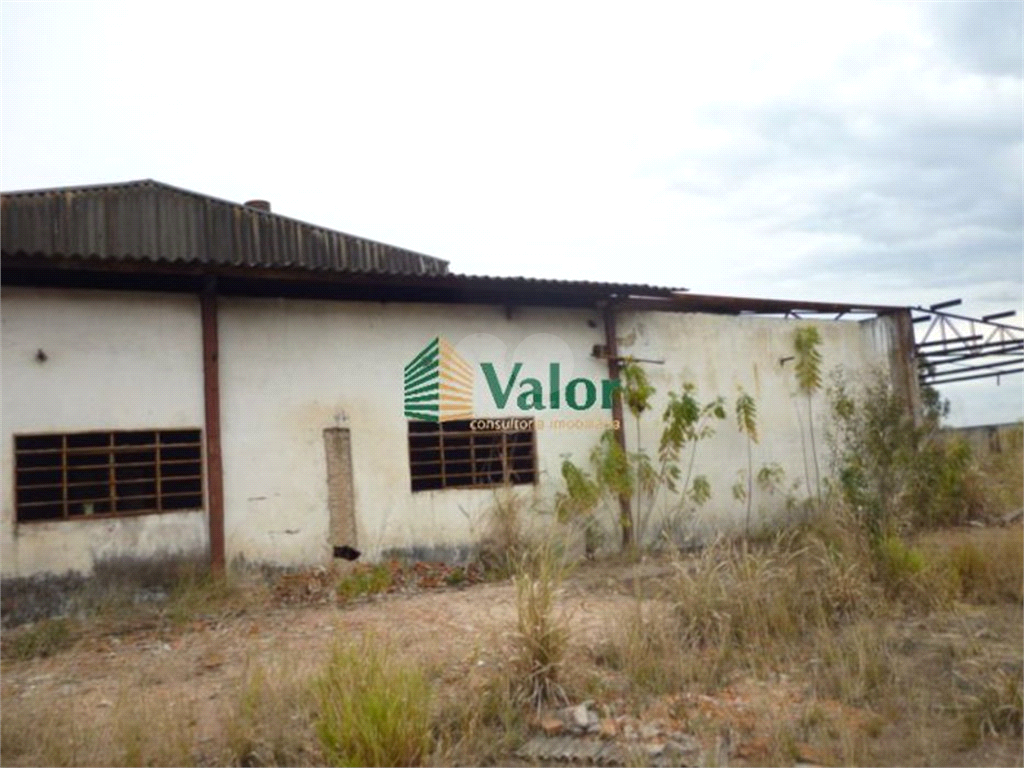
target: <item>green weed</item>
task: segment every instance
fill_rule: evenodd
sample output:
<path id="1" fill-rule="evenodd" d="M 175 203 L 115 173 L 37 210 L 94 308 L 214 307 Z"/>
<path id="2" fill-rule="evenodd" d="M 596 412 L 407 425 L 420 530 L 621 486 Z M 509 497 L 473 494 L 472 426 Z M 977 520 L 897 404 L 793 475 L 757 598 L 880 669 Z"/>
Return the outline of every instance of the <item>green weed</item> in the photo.
<path id="1" fill-rule="evenodd" d="M 428 680 L 418 667 L 402 662 L 377 640 L 365 639 L 361 644 L 342 646 L 335 649 L 324 671 L 314 684 L 316 707 L 315 729 L 327 761 L 335 766 L 420 766 L 430 753 L 432 743 L 430 709 L 432 693 Z"/>
<path id="2" fill-rule="evenodd" d="M 380 593 L 386 591 L 392 584 L 392 572 L 385 564 L 377 564 L 372 566 L 357 566 L 356 570 L 342 577 L 337 583 L 336 590 L 339 601 L 343 603 L 350 601 L 358 597 Z"/>
<path id="3" fill-rule="evenodd" d="M 51 656 L 73 645 L 75 638 L 71 630 L 71 622 L 66 619 L 45 619 L 33 625 L 15 630 L 3 645 L 3 657 L 12 659 L 23 660 Z"/>

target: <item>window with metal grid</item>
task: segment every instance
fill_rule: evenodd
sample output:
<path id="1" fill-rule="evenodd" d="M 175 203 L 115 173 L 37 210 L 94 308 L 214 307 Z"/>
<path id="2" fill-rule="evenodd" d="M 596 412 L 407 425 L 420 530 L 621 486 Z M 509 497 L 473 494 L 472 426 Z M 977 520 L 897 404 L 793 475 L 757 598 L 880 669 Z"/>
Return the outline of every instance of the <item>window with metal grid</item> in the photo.
<path id="1" fill-rule="evenodd" d="M 59 519 L 85 519 L 97 516 L 133 515 L 203 508 L 202 436 L 200 429 L 171 429 L 14 435 L 15 506 L 18 523 Z"/>
<path id="2" fill-rule="evenodd" d="M 512 484 L 532 484 L 536 478 L 536 442 L 532 419 L 518 419 L 519 424 L 528 423 L 530 427 L 513 431 L 472 429 L 473 420 L 459 420 L 440 422 L 408 421 L 408 440 L 412 491 L 420 491 L 447 488 L 476 488 Z"/>

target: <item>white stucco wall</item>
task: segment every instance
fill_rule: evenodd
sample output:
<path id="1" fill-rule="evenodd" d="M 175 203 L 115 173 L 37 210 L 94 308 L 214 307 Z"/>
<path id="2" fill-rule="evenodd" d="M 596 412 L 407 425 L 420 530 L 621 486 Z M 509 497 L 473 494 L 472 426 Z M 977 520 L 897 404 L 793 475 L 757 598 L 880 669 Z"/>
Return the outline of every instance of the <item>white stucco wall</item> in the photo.
<path id="1" fill-rule="evenodd" d="M 712 497 L 689 523 L 697 534 L 745 523 L 747 504 L 733 498 L 732 487 L 739 480 L 746 486 L 747 440 L 736 425 L 735 404 L 741 387 L 756 400 L 759 443 L 752 445 L 753 475 L 766 465 L 779 464 L 786 476 L 776 493 L 763 493 L 754 483 L 751 524 L 779 515 L 785 510 L 786 494 L 804 500 L 817 483 L 811 434 L 812 420 L 821 479 L 828 475 L 829 455 L 825 433 L 829 420 L 826 392 L 831 373 L 840 368 L 850 374 L 864 373 L 876 366 L 886 369 L 892 343 L 891 318 L 878 318 L 861 323 L 850 321 L 813 321 L 821 336 L 823 388 L 811 398 L 811 419 L 806 396 L 798 392 L 794 368 L 794 333 L 808 322 L 776 318 L 672 313 L 627 314 L 619 319 L 620 354 L 641 359 L 665 360 L 663 365 L 643 364 L 656 391 L 652 409 L 641 419 L 640 446 L 655 458 L 662 428 L 661 417 L 671 391 L 680 392 L 687 381 L 696 385 L 696 396 L 703 404 L 720 395 L 725 399 L 726 419 L 709 421 L 716 434 L 698 443 L 692 475 L 706 475 L 711 484 Z M 655 533 L 660 519 L 675 506 L 669 498 L 651 505 L 652 519 L 646 533 L 648 538 Z M 636 421 L 627 414 L 626 440 L 630 450 L 637 450 Z"/>
<path id="2" fill-rule="evenodd" d="M 510 315 L 500 307 L 224 299 L 220 314 L 227 556 L 289 563 L 324 562 L 329 557 L 326 470 L 322 430 L 337 425 L 351 430 L 358 545 L 371 558 L 390 549 L 439 548 L 470 544 L 479 535 L 486 509 L 495 502 L 494 490 L 448 489 L 413 493 L 410 489 L 406 422 L 402 410 L 403 367 L 437 334 L 449 340 L 476 371 L 476 416 L 528 414 L 544 420 L 611 417 L 608 411 L 574 412 L 563 405 L 559 411 L 525 412 L 514 406 L 516 388 L 507 408 L 499 412 L 488 397 L 478 363 L 491 360 L 503 376 L 516 361 L 524 363 L 520 377 L 535 376 L 546 384 L 549 362 L 561 362 L 563 385 L 576 375 L 599 381 L 607 375 L 606 363 L 591 356 L 593 345 L 604 343 L 602 318 L 593 311 L 519 308 Z M 785 469 L 787 489 L 797 482 L 796 494 L 806 494 L 801 425 L 810 450 L 805 398 L 795 396 L 794 363 L 779 364 L 779 359 L 793 354 L 793 334 L 799 323 L 778 319 L 666 313 L 625 314 L 618 320 L 622 355 L 665 360 L 665 365 L 646 365 L 657 391 L 653 409 L 641 424 L 641 446 L 655 453 L 668 391 L 693 381 L 702 400 L 723 394 L 729 414 L 714 437 L 700 444 L 695 473 L 709 476 L 715 496 L 699 515 L 704 527 L 738 524 L 745 516 L 745 505 L 733 500 L 730 488 L 746 465 L 746 443 L 735 427 L 734 402 L 740 384 L 757 399 L 762 443 L 754 448 L 754 472 L 773 461 Z M 820 322 L 825 372 L 841 366 L 852 372 L 887 363 L 887 332 L 850 321 Z M 564 455 L 584 464 L 602 429 L 598 426 L 581 430 L 540 430 L 537 435 L 540 483 L 523 491 L 538 508 L 548 508 L 561 485 L 560 466 Z M 812 404 L 820 470 L 827 473 L 824 395 L 818 394 Z M 785 501 L 784 494 L 754 500 L 765 515 L 779 512 Z M 631 451 L 636 445 L 635 424 L 627 417 L 627 438 Z M 604 516 L 611 528 L 614 509 Z"/>
<path id="3" fill-rule="evenodd" d="M 324 429 L 338 426 L 350 429 L 358 546 L 371 559 L 393 549 L 440 549 L 468 546 L 477 540 L 496 492 L 487 488 L 411 492 L 403 398 L 403 367 L 437 335 L 449 340 L 476 371 L 475 415 L 595 420 L 591 428 L 538 430 L 539 483 L 518 489 L 527 502 L 548 511 L 561 484 L 560 465 L 565 455 L 584 465 L 611 412 L 560 410 L 522 411 L 515 404 L 518 387 L 503 412 L 491 403 L 478 364 L 491 361 L 502 378 L 521 361 L 520 379 L 536 376 L 546 387 L 549 363 L 560 363 L 563 387 L 574 376 L 600 381 L 608 374 L 606 362 L 592 357 L 593 346 L 604 343 L 603 323 L 597 311 L 475 306 L 221 298 L 219 312 L 221 412 L 227 558 L 287 565 L 325 563 L 331 559 Z M 206 513 L 190 512 L 116 519 L 18 524 L 13 523 L 11 435 L 30 432 L 190 427 L 203 427 L 201 329 L 196 297 L 4 288 L 2 297 L 3 375 L 3 492 L 2 571 L 5 576 L 90 569 L 97 559 L 206 549 Z M 700 444 L 694 472 L 709 477 L 714 495 L 696 521 L 706 529 L 742 522 L 746 505 L 732 500 L 731 487 L 746 464 L 746 443 L 735 427 L 734 404 L 739 384 L 757 399 L 761 443 L 754 447 L 754 471 L 774 461 L 806 494 L 801 425 L 807 430 L 806 400 L 797 396 L 791 360 L 796 321 L 677 313 L 622 313 L 619 318 L 620 354 L 666 361 L 645 366 L 657 391 L 653 408 L 641 423 L 640 446 L 655 454 L 668 392 L 692 381 L 702 401 L 723 394 L 729 414 L 714 437 Z M 841 366 L 853 372 L 888 363 L 893 337 L 887 318 L 867 322 L 820 322 L 825 372 Z M 813 400 L 820 470 L 827 472 L 824 396 Z M 777 514 L 785 499 L 757 494 L 754 509 Z M 630 449 L 636 449 L 636 426 L 627 414 L 626 433 Z M 668 505 L 661 503 L 647 529 L 650 536 Z M 48 354 L 45 363 L 35 361 L 37 348 Z M 614 509 L 603 517 L 611 532 Z"/>
<path id="4" fill-rule="evenodd" d="M 203 426 L 201 343 L 198 303 L 196 297 L 85 291 L 38 290 L 5 286 L 0 295 L 0 317 L 2 321 L 2 524 L 0 528 L 0 572 L 6 576 L 73 570 L 88 574 L 97 560 L 113 557 L 139 557 L 205 550 L 207 538 L 205 513 L 198 511 L 121 518 L 15 523 L 13 503 L 13 438 L 14 434 Z M 35 358 L 40 348 L 47 355 L 44 363 Z"/>
<path id="5" fill-rule="evenodd" d="M 336 425 L 350 428 L 359 549 L 372 556 L 393 548 L 444 547 L 469 544 L 479 532 L 482 513 L 495 499 L 489 488 L 411 492 L 407 446 L 407 422 L 403 413 L 403 368 L 434 336 L 444 336 L 474 367 L 478 361 L 493 361 L 499 373 L 507 372 L 513 359 L 524 363 L 522 375 L 546 376 L 549 361 L 561 361 L 564 381 L 575 375 L 598 379 L 606 375 L 606 364 L 591 357 L 592 346 L 604 340 L 596 312 L 517 308 L 510 319 L 502 307 L 410 305 L 223 299 L 221 306 L 220 327 L 227 556 L 283 562 L 322 562 L 329 556 L 326 472 L 322 430 Z M 537 435 L 541 481 L 559 478 L 561 454 L 587 452 L 601 430 L 542 432 Z M 477 376 L 476 398 L 478 416 L 522 413 L 513 407 L 501 412 L 489 406 L 481 376 Z M 542 482 L 542 493 L 554 492 L 550 482 Z"/>

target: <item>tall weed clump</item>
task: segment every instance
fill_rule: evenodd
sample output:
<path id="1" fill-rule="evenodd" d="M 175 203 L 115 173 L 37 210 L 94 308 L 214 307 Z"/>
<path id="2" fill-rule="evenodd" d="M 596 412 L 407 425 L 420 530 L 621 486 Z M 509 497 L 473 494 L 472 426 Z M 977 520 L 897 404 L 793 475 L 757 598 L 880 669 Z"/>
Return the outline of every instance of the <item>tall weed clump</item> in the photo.
<path id="1" fill-rule="evenodd" d="M 314 686 L 317 709 L 315 728 L 324 755 L 329 764 L 339 766 L 414 766 L 423 764 L 432 748 L 431 715 L 431 687 L 423 672 L 416 666 L 402 663 L 377 642 L 365 638 L 362 643 L 337 647 Z"/>
<path id="2" fill-rule="evenodd" d="M 521 559 L 514 579 L 516 591 L 517 625 L 513 663 L 514 675 L 512 686 L 518 698 L 538 708 L 546 702 L 566 702 L 566 696 L 561 684 L 561 675 L 569 638 L 568 624 L 564 615 L 557 608 L 557 597 L 566 572 L 566 565 L 561 547 L 548 538 L 534 546 L 534 550 Z"/>

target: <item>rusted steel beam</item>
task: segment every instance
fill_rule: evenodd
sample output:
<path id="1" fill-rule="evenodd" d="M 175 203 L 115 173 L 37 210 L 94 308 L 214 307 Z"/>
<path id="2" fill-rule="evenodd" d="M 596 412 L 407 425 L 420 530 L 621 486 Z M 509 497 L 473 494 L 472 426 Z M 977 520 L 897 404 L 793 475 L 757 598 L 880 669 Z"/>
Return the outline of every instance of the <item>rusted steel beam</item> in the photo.
<path id="1" fill-rule="evenodd" d="M 968 366 L 952 367 L 948 367 L 942 370 L 934 370 L 923 377 L 926 381 L 931 381 L 945 377 L 978 370 L 1000 368 L 1006 366 L 1017 365 L 1021 365 L 1021 360 L 1017 356 L 1000 361 Z"/>
<path id="2" fill-rule="evenodd" d="M 987 323 L 997 319 L 1002 319 L 1014 316 L 1016 315 L 1016 310 L 1008 310 L 988 315 L 982 316 L 981 321 Z"/>
<path id="3" fill-rule="evenodd" d="M 215 575 L 223 575 L 225 567 L 224 506 L 220 419 L 219 355 L 217 298 L 215 281 L 211 280 L 200 294 L 202 329 L 204 410 L 205 418 L 207 482 L 210 558 L 211 569 Z"/>
<path id="4" fill-rule="evenodd" d="M 988 320 L 942 311 L 936 311 L 932 309 L 923 307 L 911 307 L 915 311 L 931 314 L 936 318 L 943 318 L 961 320 L 969 322 L 982 323 L 992 327 L 1005 329 L 1011 331 L 1024 331 L 1024 327 L 995 322 L 993 318 Z"/>
<path id="5" fill-rule="evenodd" d="M 1024 348 L 1024 340 L 1010 340 L 994 342 L 980 344 L 974 344 L 941 350 L 923 352 L 919 350 L 921 356 L 931 362 L 938 364 L 965 359 L 987 357 L 1013 353 Z"/>
<path id="6" fill-rule="evenodd" d="M 973 335 L 951 339 L 940 339 L 932 341 L 923 341 L 914 345 L 919 349 L 932 346 L 958 344 L 966 344 L 973 341 L 982 339 L 982 335 Z M 931 351 L 927 354 L 933 354 Z"/>
<path id="7" fill-rule="evenodd" d="M 1017 368 L 1019 369 L 991 371 L 984 373 L 965 376 L 961 376 L 928 382 L 930 385 L 935 386 L 961 381 L 975 380 L 985 378 L 1000 377 L 1024 372 L 1024 368 Z"/>
<path id="8" fill-rule="evenodd" d="M 738 314 L 744 312 L 759 314 L 789 314 L 800 312 L 829 314 L 844 313 L 859 313 L 888 314 L 906 309 L 905 307 L 889 305 L 864 305 L 824 302 L 712 295 L 686 293 L 668 297 L 632 296 L 618 301 L 617 306 L 621 309 L 644 311 L 663 311 Z"/>
<path id="9" fill-rule="evenodd" d="M 603 309 L 604 319 L 605 341 L 607 353 L 608 375 L 612 381 L 618 381 L 620 373 L 620 359 L 618 353 L 615 309 L 609 302 Z M 634 535 L 632 521 L 631 500 L 628 494 L 619 494 L 620 514 L 620 525 L 622 533 L 622 545 L 625 549 L 633 543 Z M 612 397 L 612 416 L 618 427 L 615 431 L 615 439 L 625 455 L 626 449 L 622 396 L 621 390 L 616 387 Z"/>
<path id="10" fill-rule="evenodd" d="M 891 364 L 895 377 L 894 383 L 901 391 L 916 426 L 923 422 L 923 410 L 917 372 L 918 366 L 915 345 L 915 335 L 910 311 L 905 309 L 890 316 L 894 329 L 896 340 L 895 349 L 896 355 L 891 357 Z"/>

